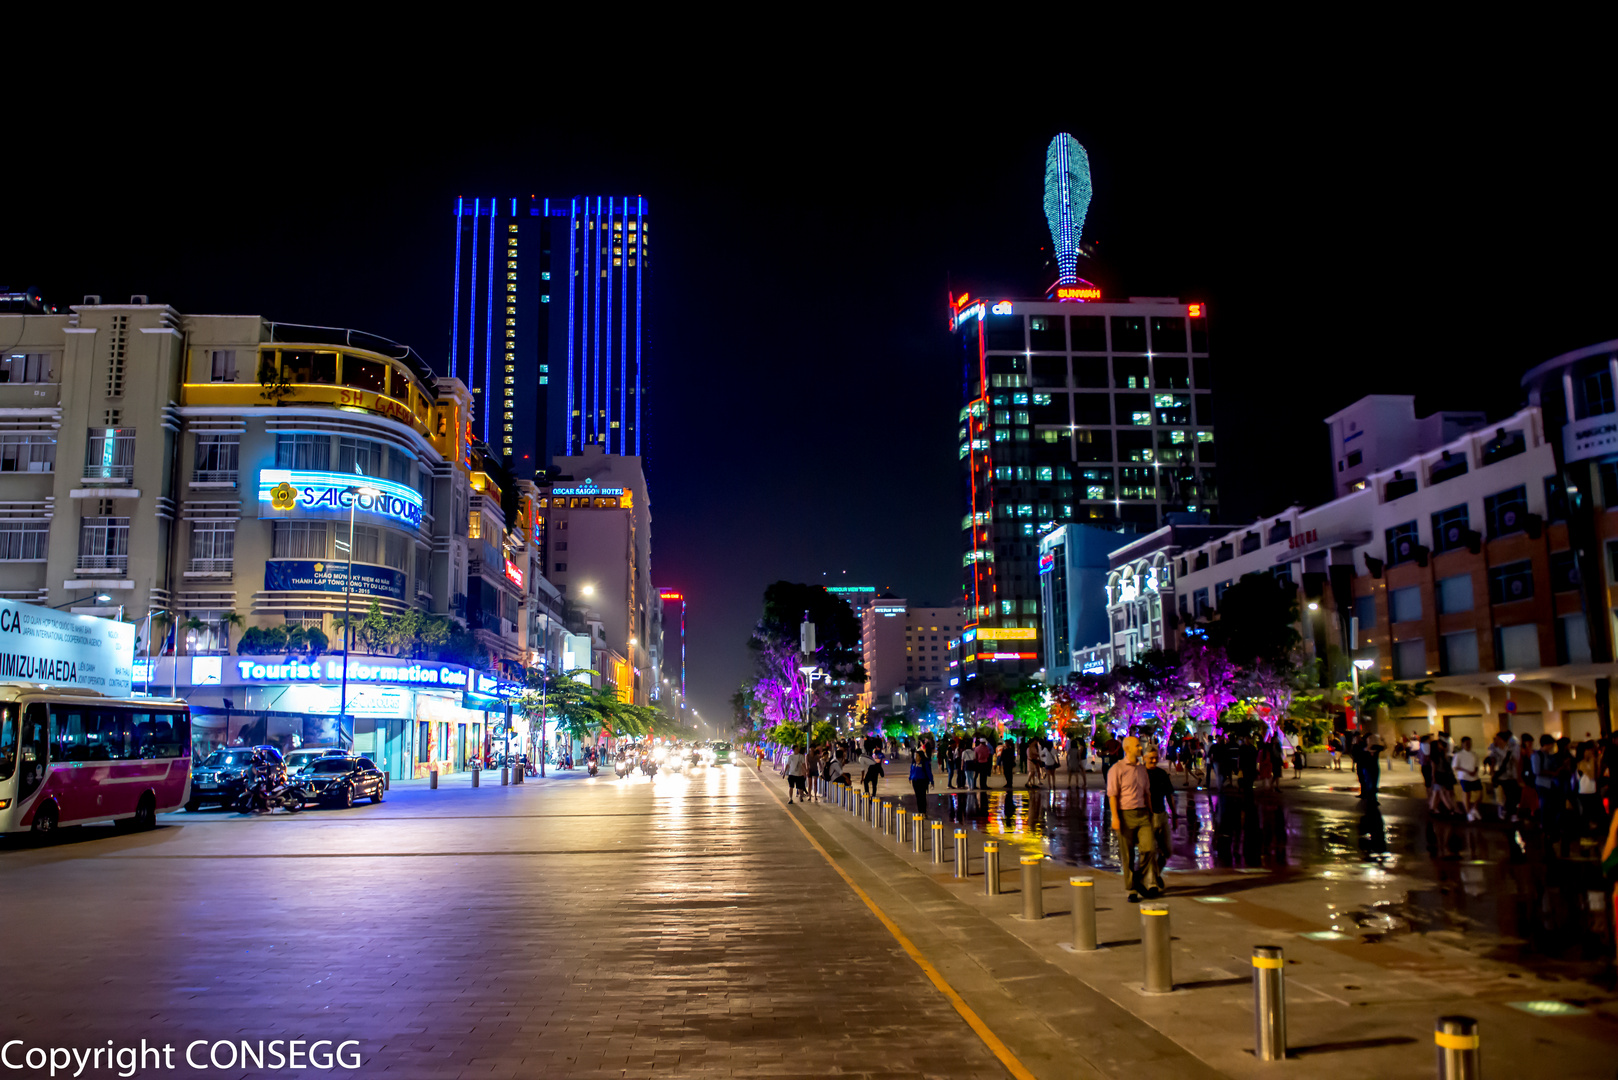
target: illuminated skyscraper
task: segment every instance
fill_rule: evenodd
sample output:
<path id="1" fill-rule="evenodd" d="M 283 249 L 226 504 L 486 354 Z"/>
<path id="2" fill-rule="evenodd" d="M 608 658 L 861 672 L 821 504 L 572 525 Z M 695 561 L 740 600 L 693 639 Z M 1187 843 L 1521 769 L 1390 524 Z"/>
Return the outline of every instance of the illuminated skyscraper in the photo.
<path id="1" fill-rule="evenodd" d="M 949 325 L 960 350 L 962 389 L 958 449 L 964 485 L 963 600 L 973 635 L 961 638 L 962 683 L 984 673 L 1031 674 L 1041 666 L 1040 538 L 1067 524 L 1127 533 L 1151 533 L 1167 524 L 1201 521 L 1218 511 L 1206 305 L 1167 297 L 1103 298 L 1101 289 L 1078 276 L 1079 243 L 1090 199 L 1087 156 L 1078 143 L 1065 133 L 1052 142 L 1047 155 L 1045 202 L 1060 274 L 1043 299 L 978 297 L 966 292 L 950 298 Z"/>
<path id="2" fill-rule="evenodd" d="M 648 345 L 643 316 L 649 255 L 649 225 L 644 197 L 582 197 L 571 200 L 568 220 L 572 238 L 568 256 L 568 300 L 565 354 L 567 377 L 564 454 L 575 455 L 586 445 L 599 445 L 608 454 L 639 456 L 643 453 L 644 388 L 643 367 Z"/>
<path id="3" fill-rule="evenodd" d="M 501 455 L 516 475 L 530 475 L 546 461 L 550 340 L 551 268 L 551 237 L 562 221 L 548 199 L 532 196 L 515 198 L 457 198 L 455 206 L 456 227 L 453 318 L 447 373 L 465 383 L 474 393 L 473 432 Z"/>

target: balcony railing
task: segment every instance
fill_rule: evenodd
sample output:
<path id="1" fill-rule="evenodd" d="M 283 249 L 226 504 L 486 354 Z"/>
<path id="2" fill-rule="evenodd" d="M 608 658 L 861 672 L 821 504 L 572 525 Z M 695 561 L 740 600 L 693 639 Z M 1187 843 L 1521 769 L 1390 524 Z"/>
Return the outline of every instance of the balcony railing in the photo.
<path id="1" fill-rule="evenodd" d="M 233 573 L 233 558 L 194 558 L 189 561 L 187 573 L 195 575 L 228 575 Z"/>
<path id="2" fill-rule="evenodd" d="M 114 571 L 121 574 L 127 572 L 128 555 L 90 555 L 80 554 L 78 558 L 76 568 L 81 571 Z"/>
<path id="3" fill-rule="evenodd" d="M 208 470 L 198 469 L 193 472 L 192 484 L 215 484 L 219 485 L 228 484 L 235 485 L 238 481 L 240 471 L 236 469 L 222 470 Z"/>
<path id="4" fill-rule="evenodd" d="M 112 465 L 87 463 L 83 472 L 83 479 L 88 480 L 119 481 L 128 481 L 132 479 L 133 471 L 133 465 Z"/>

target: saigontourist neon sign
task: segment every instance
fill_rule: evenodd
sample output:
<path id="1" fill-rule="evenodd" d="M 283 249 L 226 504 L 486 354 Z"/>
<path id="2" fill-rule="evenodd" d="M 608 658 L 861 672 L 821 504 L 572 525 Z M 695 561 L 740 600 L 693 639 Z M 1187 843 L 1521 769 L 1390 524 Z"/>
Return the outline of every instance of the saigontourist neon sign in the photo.
<path id="1" fill-rule="evenodd" d="M 269 503 L 274 511 L 284 512 L 291 511 L 347 513 L 357 498 L 357 510 L 396 520 L 418 529 L 422 519 L 422 501 L 419 493 L 404 484 L 375 478 L 340 473 L 274 469 L 260 470 L 258 500 L 262 503 Z M 377 494 L 350 494 L 350 487 L 372 489 Z"/>

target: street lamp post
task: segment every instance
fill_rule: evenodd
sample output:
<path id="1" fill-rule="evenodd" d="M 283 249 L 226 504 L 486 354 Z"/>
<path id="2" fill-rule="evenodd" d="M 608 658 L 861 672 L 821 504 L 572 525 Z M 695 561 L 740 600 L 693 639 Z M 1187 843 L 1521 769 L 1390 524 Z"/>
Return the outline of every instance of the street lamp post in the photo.
<path id="1" fill-rule="evenodd" d="M 1356 717 L 1363 731 L 1363 721 L 1360 697 L 1359 676 L 1361 671 L 1368 671 L 1376 661 L 1366 658 L 1364 659 L 1355 659 L 1352 664 L 1353 695 Z"/>
<path id="2" fill-rule="evenodd" d="M 344 749 L 344 730 L 346 715 L 346 693 L 349 657 L 351 649 L 351 604 L 352 570 L 354 558 L 355 516 L 359 496 L 364 495 L 374 498 L 381 493 L 375 488 L 355 485 L 351 485 L 345 489 L 349 497 L 350 507 L 350 532 L 347 547 L 347 569 L 345 575 L 344 606 L 344 649 L 340 696 L 340 704 L 337 722 L 336 740 L 338 749 Z"/>

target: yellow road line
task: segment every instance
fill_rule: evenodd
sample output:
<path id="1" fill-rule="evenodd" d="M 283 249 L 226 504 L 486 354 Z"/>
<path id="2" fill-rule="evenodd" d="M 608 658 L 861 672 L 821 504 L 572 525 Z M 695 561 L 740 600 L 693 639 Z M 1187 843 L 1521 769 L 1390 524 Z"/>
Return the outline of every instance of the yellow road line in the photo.
<path id="1" fill-rule="evenodd" d="M 788 813 L 789 818 L 815 850 L 822 856 L 891 934 L 986 1046 L 1017 1080 L 1038 1080 L 989 1028 L 896 924 L 830 855 L 797 818 Z M 760 777 L 761 786 L 785 812 L 788 808 Z"/>

